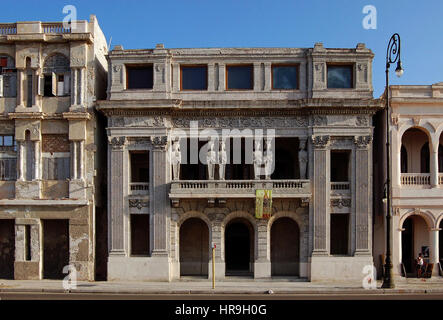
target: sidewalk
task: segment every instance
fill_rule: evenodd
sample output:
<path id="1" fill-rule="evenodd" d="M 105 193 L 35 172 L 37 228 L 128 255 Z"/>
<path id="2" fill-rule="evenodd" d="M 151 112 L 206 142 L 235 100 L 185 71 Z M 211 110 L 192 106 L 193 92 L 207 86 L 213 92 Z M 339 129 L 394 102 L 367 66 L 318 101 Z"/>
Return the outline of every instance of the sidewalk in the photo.
<path id="1" fill-rule="evenodd" d="M 299 279 L 275 280 L 230 279 L 216 283 L 216 288 L 212 289 L 211 281 L 204 279 L 187 279 L 169 282 L 94 282 L 79 281 L 76 288 L 65 291 L 62 280 L 0 280 L 0 293 L 17 292 L 39 293 L 43 292 L 50 293 L 90 293 L 113 294 L 166 294 L 170 295 L 177 294 L 259 294 L 329 294 L 333 295 L 342 294 L 424 294 L 443 293 L 443 278 L 427 279 L 425 283 L 419 279 L 408 279 L 396 282 L 396 289 L 380 289 L 381 281 L 377 281 L 377 289 L 369 290 L 363 288 L 361 284 L 355 283 L 314 283 Z"/>

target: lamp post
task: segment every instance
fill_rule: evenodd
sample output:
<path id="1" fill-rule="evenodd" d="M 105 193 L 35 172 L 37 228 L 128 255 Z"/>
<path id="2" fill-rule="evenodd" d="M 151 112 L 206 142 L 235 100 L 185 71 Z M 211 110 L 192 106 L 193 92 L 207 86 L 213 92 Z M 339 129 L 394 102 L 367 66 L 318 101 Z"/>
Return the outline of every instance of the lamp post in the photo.
<path id="1" fill-rule="evenodd" d="M 401 77 L 404 71 L 402 65 L 400 55 L 400 35 L 396 33 L 392 35 L 388 44 L 386 59 L 386 87 L 385 91 L 386 97 L 385 96 L 386 106 L 386 159 L 387 163 L 386 190 L 386 201 L 387 205 L 386 222 L 386 256 L 384 268 L 384 274 L 382 288 L 394 288 L 395 286 L 393 276 L 393 267 L 391 258 L 392 240 L 391 224 L 392 214 L 392 205 L 391 201 L 392 197 L 391 182 L 391 172 L 390 168 L 391 162 L 390 135 L 390 124 L 389 101 L 389 68 L 391 63 L 398 63 L 395 72 L 398 77 Z"/>

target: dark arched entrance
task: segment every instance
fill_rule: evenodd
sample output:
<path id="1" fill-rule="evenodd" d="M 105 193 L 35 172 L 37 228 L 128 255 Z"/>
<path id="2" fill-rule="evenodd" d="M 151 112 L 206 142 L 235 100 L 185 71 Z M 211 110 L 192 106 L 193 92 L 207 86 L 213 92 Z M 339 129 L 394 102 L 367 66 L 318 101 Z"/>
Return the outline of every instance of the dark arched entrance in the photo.
<path id="1" fill-rule="evenodd" d="M 251 224 L 247 220 L 239 218 L 241 219 L 235 219 L 228 223 L 225 232 L 225 251 L 226 275 L 250 275 L 253 271 L 254 252 L 253 239 L 253 229 Z"/>
<path id="2" fill-rule="evenodd" d="M 287 217 L 277 219 L 272 225 L 271 230 L 271 272 L 272 276 L 299 276 L 299 257 L 300 245 L 299 236 L 300 236 L 298 224 L 292 219 Z"/>
<path id="3" fill-rule="evenodd" d="M 421 217 L 416 215 L 412 215 L 405 220 L 402 227 L 403 228 L 402 235 L 402 262 L 409 277 L 410 276 L 414 276 L 416 274 L 415 265 L 415 260 L 420 252 L 422 252 L 423 247 L 429 246 L 429 238 L 428 227 L 426 221 Z M 430 257 L 424 256 L 425 260 Z"/>
<path id="4" fill-rule="evenodd" d="M 209 249 L 209 232 L 208 227 L 204 221 L 198 218 L 190 218 L 183 223 L 180 228 L 180 276 L 208 276 Z"/>

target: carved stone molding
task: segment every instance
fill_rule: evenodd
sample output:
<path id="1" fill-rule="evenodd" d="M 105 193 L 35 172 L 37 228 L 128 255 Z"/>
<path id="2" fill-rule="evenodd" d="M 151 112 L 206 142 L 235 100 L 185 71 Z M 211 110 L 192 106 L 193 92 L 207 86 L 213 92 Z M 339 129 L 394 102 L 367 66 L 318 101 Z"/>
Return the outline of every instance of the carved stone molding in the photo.
<path id="1" fill-rule="evenodd" d="M 301 198 L 300 206 L 302 207 L 306 207 L 309 206 L 310 200 L 310 198 Z"/>
<path id="2" fill-rule="evenodd" d="M 330 136 L 326 135 L 322 136 L 312 136 L 312 141 L 314 148 L 323 149 L 321 148 L 326 148 L 330 141 Z"/>
<path id="3" fill-rule="evenodd" d="M 174 117 L 172 120 L 173 126 L 179 128 L 189 128 L 192 120 L 198 123 L 198 127 L 203 128 L 280 128 L 306 127 L 308 124 L 308 120 L 306 116 L 272 117 L 201 117 Z"/>
<path id="4" fill-rule="evenodd" d="M 351 199 L 331 199 L 331 207 L 339 207 L 337 208 L 350 207 L 351 205 Z"/>
<path id="5" fill-rule="evenodd" d="M 153 136 L 155 137 L 151 137 L 151 142 L 155 150 L 156 149 L 162 149 L 162 150 L 166 149 L 166 148 L 168 141 L 167 136 Z"/>
<path id="6" fill-rule="evenodd" d="M 312 122 L 313 126 L 323 126 L 327 125 L 327 117 L 322 115 L 314 115 L 312 118 Z"/>
<path id="7" fill-rule="evenodd" d="M 367 116 L 357 116 L 356 119 L 356 125 L 359 126 L 368 126 L 369 124 L 369 120 Z"/>
<path id="8" fill-rule="evenodd" d="M 354 136 L 354 141 L 357 147 L 360 148 L 367 148 L 370 144 L 372 141 L 372 136 L 356 136 L 355 138 Z"/>
<path id="9" fill-rule="evenodd" d="M 125 136 L 121 136 L 119 137 L 115 137 L 111 138 L 109 142 L 112 147 L 113 151 L 114 150 L 122 149 L 126 141 L 126 137 Z"/>
<path id="10" fill-rule="evenodd" d="M 141 199 L 129 199 L 129 207 L 132 208 L 138 208 L 136 209 L 140 210 L 144 207 L 149 207 L 149 202 Z"/>

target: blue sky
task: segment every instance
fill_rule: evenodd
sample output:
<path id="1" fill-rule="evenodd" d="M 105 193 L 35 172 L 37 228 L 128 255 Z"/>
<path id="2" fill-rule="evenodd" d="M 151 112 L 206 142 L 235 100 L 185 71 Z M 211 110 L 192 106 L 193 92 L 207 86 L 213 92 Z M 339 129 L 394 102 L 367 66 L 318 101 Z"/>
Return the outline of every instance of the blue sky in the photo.
<path id="1" fill-rule="evenodd" d="M 95 14 L 108 40 L 112 37 L 111 47 L 119 43 L 125 48 L 152 48 L 157 43 L 164 43 L 167 48 L 190 47 L 312 47 L 315 42 L 323 42 L 325 47 L 354 47 L 361 41 L 375 53 L 373 69 L 374 97 L 379 97 L 384 90 L 385 80 L 384 76 L 386 49 L 387 43 L 391 35 L 396 32 L 400 33 L 402 44 L 402 59 L 405 72 L 402 78 L 398 79 L 393 73 L 395 66 L 391 67 L 391 84 L 432 84 L 443 80 L 443 18 L 443 1 L 439 0 L 416 1 L 408 0 L 293 0 L 286 1 L 253 0 L 147 0 L 143 1 L 137 0 L 116 1 L 109 0 L 69 1 L 22 0 L 9 2 L 0 12 L 0 22 L 29 21 L 62 21 L 65 15 L 62 10 L 65 5 L 71 4 L 77 8 L 78 20 L 89 19 L 89 14 Z M 361 24 L 365 15 L 362 11 L 365 5 L 373 5 L 377 10 L 377 29 L 365 30 Z"/>

